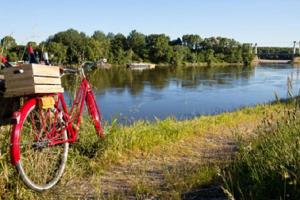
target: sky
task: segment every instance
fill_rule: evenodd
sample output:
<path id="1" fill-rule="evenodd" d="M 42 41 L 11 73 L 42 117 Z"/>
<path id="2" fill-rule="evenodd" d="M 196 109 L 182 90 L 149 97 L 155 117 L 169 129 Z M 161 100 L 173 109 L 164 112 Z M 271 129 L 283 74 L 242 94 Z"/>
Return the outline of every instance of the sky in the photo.
<path id="1" fill-rule="evenodd" d="M 180 37 L 184 34 L 199 34 L 202 38 L 214 36 L 219 36 L 233 38 L 244 43 L 258 43 L 259 46 L 292 46 L 294 40 L 300 42 L 300 0 L 180 0 L 69 0 L 26 0 L 0 0 L 0 20 L 2 23 L 0 30 L 0 38 L 9 35 L 13 36 L 19 44 L 24 44 L 30 41 L 40 42 L 47 39 L 52 34 L 72 28 L 90 35 L 96 30 L 100 30 L 106 33 L 110 32 L 127 34 L 134 29 L 145 34 L 158 33 L 164 33 L 168 35 L 173 39 Z"/>

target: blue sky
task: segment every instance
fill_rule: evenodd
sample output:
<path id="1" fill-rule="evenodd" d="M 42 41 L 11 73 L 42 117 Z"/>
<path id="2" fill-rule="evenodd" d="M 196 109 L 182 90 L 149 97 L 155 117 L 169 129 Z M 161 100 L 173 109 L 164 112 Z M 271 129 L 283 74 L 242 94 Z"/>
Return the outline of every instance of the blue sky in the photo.
<path id="1" fill-rule="evenodd" d="M 0 30 L 0 39 L 5 35 L 11 35 L 16 38 L 18 43 L 24 43 L 28 41 L 41 41 L 47 39 L 48 36 L 67 29 L 72 28 L 82 31 L 90 35 L 96 30 L 101 30 L 105 32 L 122 33 L 127 35 L 131 30 L 135 29 L 146 34 L 155 33 L 165 33 L 173 39 L 181 36 L 187 33 L 193 33 L 201 35 L 202 37 L 221 36 L 233 38 L 241 42 L 249 42 L 253 43 L 257 42 L 261 46 L 291 46 L 294 40 L 300 41 L 300 0 L 181 0 L 107 0 L 54 0 L 50 1 L 24 0 L 0 0 L 1 3 L 0 20 L 3 23 Z"/>

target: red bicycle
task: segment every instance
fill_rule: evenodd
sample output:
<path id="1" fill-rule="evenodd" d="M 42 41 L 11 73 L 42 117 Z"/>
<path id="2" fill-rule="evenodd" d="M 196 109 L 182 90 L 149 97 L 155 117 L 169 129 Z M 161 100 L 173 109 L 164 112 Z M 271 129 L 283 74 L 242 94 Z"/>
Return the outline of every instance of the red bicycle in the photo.
<path id="1" fill-rule="evenodd" d="M 73 104 L 69 113 L 62 93 L 42 95 L 35 95 L 27 98 L 21 109 L 13 114 L 14 123 L 11 135 L 11 157 L 12 163 L 16 168 L 21 178 L 27 186 L 36 191 L 41 191 L 49 189 L 55 185 L 61 177 L 65 168 L 68 154 L 69 144 L 76 141 L 85 101 L 97 133 L 101 137 L 105 136 L 101 124 L 101 117 L 92 88 L 85 75 L 83 68 L 81 67 L 78 69 L 63 69 L 63 74 L 79 74 L 81 78 L 81 82 L 75 96 Z"/>

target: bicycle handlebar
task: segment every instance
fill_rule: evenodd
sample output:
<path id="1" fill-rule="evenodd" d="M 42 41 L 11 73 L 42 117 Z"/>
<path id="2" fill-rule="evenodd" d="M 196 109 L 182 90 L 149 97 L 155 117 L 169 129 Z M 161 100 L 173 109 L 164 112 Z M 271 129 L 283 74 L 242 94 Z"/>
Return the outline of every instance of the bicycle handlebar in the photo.
<path id="1" fill-rule="evenodd" d="M 77 68 L 79 69 L 69 68 L 60 68 L 61 72 L 61 77 L 65 75 L 65 73 L 72 74 L 80 74 L 80 76 L 84 78 L 86 77 L 84 71 L 82 67 Z"/>
<path id="2" fill-rule="evenodd" d="M 60 69 L 64 72 L 63 73 L 67 72 L 65 73 L 70 73 L 74 74 L 79 73 L 80 70 L 78 69 L 66 68 L 62 68 Z"/>

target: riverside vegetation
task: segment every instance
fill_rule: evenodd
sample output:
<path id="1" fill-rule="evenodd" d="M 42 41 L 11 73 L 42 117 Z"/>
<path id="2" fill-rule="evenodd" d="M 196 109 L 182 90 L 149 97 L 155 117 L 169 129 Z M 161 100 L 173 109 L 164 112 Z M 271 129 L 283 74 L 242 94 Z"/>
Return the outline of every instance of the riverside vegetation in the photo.
<path id="1" fill-rule="evenodd" d="M 299 147 L 300 141 L 298 104 L 293 101 L 286 103 L 277 103 L 270 105 L 259 105 L 253 108 L 246 108 L 230 113 L 225 113 L 214 116 L 205 116 L 189 120 L 180 121 L 170 118 L 151 123 L 146 121 L 139 121 L 130 126 L 118 125 L 116 121 L 113 122 L 109 133 L 103 141 L 98 139 L 88 118 L 83 120 L 79 136 L 79 142 L 72 145 L 66 171 L 61 181 L 53 190 L 42 193 L 35 193 L 24 186 L 9 163 L 9 127 L 1 127 L 0 142 L 1 153 L 0 158 L 0 198 L 7 199 L 54 199 L 83 198 L 118 199 L 132 198 L 141 199 L 150 198 L 173 199 L 191 199 L 199 197 L 234 197 L 238 199 L 264 199 L 268 197 L 277 199 L 299 199 Z"/>
<path id="2" fill-rule="evenodd" d="M 251 45 L 240 43 L 233 39 L 218 37 L 202 38 L 196 34 L 188 34 L 184 35 L 180 38 L 173 40 L 168 36 L 164 34 L 152 34 L 146 35 L 134 30 L 130 32 L 128 37 L 120 33 L 116 34 L 111 33 L 105 34 L 100 31 L 96 31 L 90 36 L 73 29 L 69 29 L 55 34 L 39 44 L 35 42 L 30 42 L 37 51 L 41 55 L 43 51 L 47 51 L 52 55 L 51 60 L 54 64 L 77 65 L 87 60 L 92 61 L 97 61 L 104 58 L 108 59 L 109 63 L 117 65 L 124 65 L 133 62 L 149 62 L 166 65 L 182 65 L 182 64 L 203 66 L 208 65 L 219 65 L 230 64 L 247 65 L 251 63 L 254 57 Z M 18 45 L 12 36 L 5 36 L 1 41 L 1 48 L 10 61 L 27 60 L 27 55 L 24 45 Z"/>
<path id="3" fill-rule="evenodd" d="M 293 108 L 285 108 L 284 110 L 273 113 L 277 115 L 278 119 L 266 118 L 263 122 L 251 136 L 250 139 L 245 140 L 241 139 L 240 151 L 237 155 L 235 161 L 224 171 L 224 188 L 233 196 L 237 199 L 300 199 L 300 120 L 299 103 L 296 102 Z"/>

